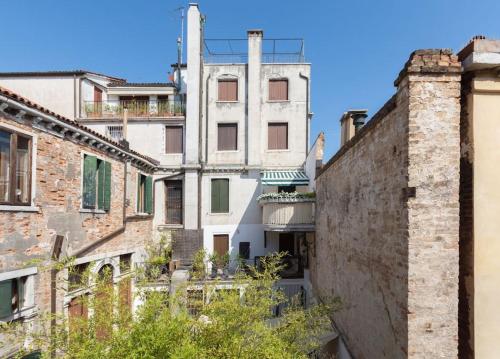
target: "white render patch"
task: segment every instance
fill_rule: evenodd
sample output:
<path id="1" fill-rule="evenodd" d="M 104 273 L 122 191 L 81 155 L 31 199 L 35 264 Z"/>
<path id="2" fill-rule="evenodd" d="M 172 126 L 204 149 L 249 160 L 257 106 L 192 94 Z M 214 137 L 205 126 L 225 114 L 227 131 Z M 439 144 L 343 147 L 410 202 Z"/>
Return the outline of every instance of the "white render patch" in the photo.
<path id="1" fill-rule="evenodd" d="M 461 62 L 464 69 L 469 70 L 476 70 L 478 69 L 489 68 L 493 66 L 498 66 L 500 63 L 500 53 L 494 52 L 474 52 Z"/>

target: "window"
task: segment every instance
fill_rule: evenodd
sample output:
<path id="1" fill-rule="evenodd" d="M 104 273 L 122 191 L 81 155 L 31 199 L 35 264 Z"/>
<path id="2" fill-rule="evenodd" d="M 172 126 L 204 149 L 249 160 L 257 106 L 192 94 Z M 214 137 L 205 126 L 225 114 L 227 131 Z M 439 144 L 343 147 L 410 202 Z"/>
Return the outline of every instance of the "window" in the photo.
<path id="1" fill-rule="evenodd" d="M 144 213 L 153 214 L 153 184 L 152 177 L 141 174 L 139 174 L 138 179 L 138 185 L 137 208 L 137 213 Z"/>
<path id="2" fill-rule="evenodd" d="M 288 149 L 288 123 L 268 123 L 268 149 L 275 150 Z"/>
<path id="3" fill-rule="evenodd" d="M 0 318 L 10 317 L 9 316 L 20 311 L 24 307 L 25 295 L 25 288 L 27 277 L 21 277 L 0 282 Z"/>
<path id="4" fill-rule="evenodd" d="M 240 242 L 239 245 L 239 257 L 243 259 L 249 259 L 250 257 L 250 242 Z"/>
<path id="5" fill-rule="evenodd" d="M 69 290 L 71 291 L 79 289 L 87 285 L 89 275 L 88 271 L 89 263 L 82 263 L 69 268 L 68 278 Z"/>
<path id="6" fill-rule="evenodd" d="M 165 129 L 166 137 L 165 135 L 166 143 L 166 153 L 183 153 L 183 130 L 182 126 L 167 126 Z"/>
<path id="7" fill-rule="evenodd" d="M 183 192 L 182 181 L 165 181 L 166 191 L 166 224 L 182 224 L 183 218 Z"/>
<path id="8" fill-rule="evenodd" d="M 122 274 L 130 271 L 131 269 L 132 253 L 130 253 L 126 254 L 120 255 L 119 259 L 120 267 L 120 271 Z"/>
<path id="9" fill-rule="evenodd" d="M 238 81 L 235 79 L 221 79 L 219 80 L 218 81 L 218 100 L 221 101 L 238 101 Z"/>
<path id="10" fill-rule="evenodd" d="M 111 192 L 111 163 L 108 162 L 91 155 L 84 155 L 83 178 L 83 202 L 82 207 L 86 209 L 110 210 Z"/>
<path id="11" fill-rule="evenodd" d="M 229 179 L 211 179 L 211 213 L 229 213 Z"/>
<path id="12" fill-rule="evenodd" d="M 123 139 L 123 126 L 121 125 L 113 125 L 111 126 L 106 126 L 106 132 L 108 136 L 117 141 L 119 141 Z"/>
<path id="13" fill-rule="evenodd" d="M 237 124 L 226 124 L 218 123 L 218 143 L 217 147 L 218 151 L 233 151 L 237 150 Z"/>
<path id="14" fill-rule="evenodd" d="M 31 138 L 23 136 L 14 132 L 10 132 L 0 128 L 0 204 L 25 205 L 29 205 L 31 200 Z"/>
<path id="15" fill-rule="evenodd" d="M 272 101 L 287 101 L 288 99 L 288 80 L 284 79 L 276 79 L 272 80 L 269 80 L 269 100 Z"/>
<path id="16" fill-rule="evenodd" d="M 296 186 L 292 185 L 287 185 L 289 186 L 278 186 L 278 193 L 284 192 L 289 193 L 296 192 Z"/>

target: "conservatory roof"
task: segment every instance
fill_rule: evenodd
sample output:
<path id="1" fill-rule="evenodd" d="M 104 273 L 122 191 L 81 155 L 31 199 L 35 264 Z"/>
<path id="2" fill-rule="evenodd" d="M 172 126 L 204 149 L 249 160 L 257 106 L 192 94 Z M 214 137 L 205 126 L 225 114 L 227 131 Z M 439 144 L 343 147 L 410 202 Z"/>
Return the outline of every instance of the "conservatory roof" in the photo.
<path id="1" fill-rule="evenodd" d="M 265 171 L 261 172 L 261 181 L 263 185 L 274 186 L 301 185 L 309 185 L 309 179 L 304 171 L 298 170 L 274 170 L 272 171 Z"/>

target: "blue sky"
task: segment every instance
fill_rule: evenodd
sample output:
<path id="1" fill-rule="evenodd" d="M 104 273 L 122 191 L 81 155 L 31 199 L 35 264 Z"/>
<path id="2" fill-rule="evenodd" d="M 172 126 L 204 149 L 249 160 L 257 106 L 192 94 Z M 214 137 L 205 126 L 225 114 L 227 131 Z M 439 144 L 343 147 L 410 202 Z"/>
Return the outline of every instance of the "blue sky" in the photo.
<path id="1" fill-rule="evenodd" d="M 326 159 L 339 148 L 339 117 L 348 108 L 368 108 L 371 115 L 394 93 L 393 82 L 411 52 L 419 48 L 451 48 L 456 51 L 462 48 L 474 34 L 482 34 L 492 38 L 500 38 L 500 24 L 498 20 L 500 0 L 467 1 L 461 0 L 423 0 L 419 1 L 389 0 L 368 1 L 348 0 L 313 1 L 285 0 L 199 0 L 200 9 L 207 16 L 206 37 L 245 37 L 247 28 L 263 28 L 265 37 L 304 37 L 306 59 L 312 63 L 312 110 L 314 114 L 311 134 L 315 136 L 321 131 L 325 131 L 327 142 Z M 174 0 L 72 0 L 18 0 L 2 2 L 2 35 L 0 57 L 0 71 L 56 70 L 81 68 L 126 78 L 132 81 L 166 81 L 170 64 L 176 61 L 176 40 L 180 27 L 179 17 L 173 10 L 180 6 L 187 6 L 186 2 Z"/>

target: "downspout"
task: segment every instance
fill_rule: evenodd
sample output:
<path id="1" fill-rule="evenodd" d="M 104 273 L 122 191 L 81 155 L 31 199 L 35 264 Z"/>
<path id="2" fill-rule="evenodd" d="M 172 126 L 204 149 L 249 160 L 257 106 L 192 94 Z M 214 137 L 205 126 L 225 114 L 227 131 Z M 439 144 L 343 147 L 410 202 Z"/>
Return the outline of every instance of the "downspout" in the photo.
<path id="1" fill-rule="evenodd" d="M 310 90 L 309 85 L 309 77 L 303 75 L 301 71 L 298 75 L 302 78 L 306 80 L 306 153 L 305 151 L 306 155 L 307 156 L 309 149 L 309 144 L 310 140 L 309 137 L 309 133 L 310 129 L 309 128 L 310 124 L 309 109 L 309 94 Z"/>
<path id="2" fill-rule="evenodd" d="M 73 77 L 73 86 L 74 94 L 73 98 L 74 104 L 74 120 L 78 119 L 77 118 L 77 99 L 76 86 L 77 88 L 76 81 L 76 74 L 74 74 Z"/>

